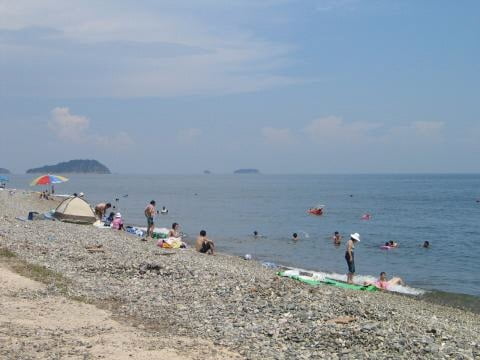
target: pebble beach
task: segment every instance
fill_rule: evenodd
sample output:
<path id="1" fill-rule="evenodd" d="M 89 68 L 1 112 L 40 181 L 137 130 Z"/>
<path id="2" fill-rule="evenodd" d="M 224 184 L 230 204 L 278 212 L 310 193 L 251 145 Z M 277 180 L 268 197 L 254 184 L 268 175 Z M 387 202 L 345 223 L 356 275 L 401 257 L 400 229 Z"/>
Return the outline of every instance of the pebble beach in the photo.
<path id="1" fill-rule="evenodd" d="M 63 295 L 108 310 L 121 322 L 145 332 L 151 337 L 158 338 L 158 343 L 187 358 L 304 359 L 412 359 L 480 359 L 480 315 L 403 296 L 383 292 L 369 293 L 326 286 L 315 287 L 277 276 L 275 269 L 264 268 L 260 263 L 224 254 L 212 256 L 197 253 L 190 249 L 166 250 L 156 247 L 154 241 L 142 242 L 139 238 L 124 232 L 53 221 L 20 221 L 15 217 L 27 215 L 29 211 L 46 211 L 55 207 L 56 201 L 39 200 L 37 194 L 19 191 L 13 194 L 0 190 L 0 247 L 15 254 L 20 261 L 43 267 L 66 278 L 68 285 L 62 291 L 53 281 L 43 291 L 52 296 Z M 43 348 L 40 341 L 36 354 L 44 358 L 99 358 L 88 348 L 72 345 L 68 354 L 56 353 L 53 347 Z M 8 324 L 0 310 L 0 356 L 9 359 L 36 358 L 20 351 L 10 342 L 2 340 L 7 332 Z M 197 342 L 175 341 L 180 338 L 205 340 L 212 345 L 196 352 Z M 104 353 L 103 358 L 115 358 Z M 101 336 L 90 341 L 101 341 Z"/>

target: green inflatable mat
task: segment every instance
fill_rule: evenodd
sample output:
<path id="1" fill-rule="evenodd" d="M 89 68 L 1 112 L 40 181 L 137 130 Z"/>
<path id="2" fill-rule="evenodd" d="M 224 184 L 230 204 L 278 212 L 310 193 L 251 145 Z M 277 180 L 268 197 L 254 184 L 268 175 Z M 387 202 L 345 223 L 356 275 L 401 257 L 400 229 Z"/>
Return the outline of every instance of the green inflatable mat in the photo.
<path id="1" fill-rule="evenodd" d="M 320 285 L 330 285 L 342 288 L 354 290 L 371 291 L 378 291 L 377 287 L 373 285 L 367 285 L 349 284 L 345 282 L 340 281 L 328 278 L 323 281 L 317 280 L 303 276 L 295 275 L 289 275 L 282 271 L 277 273 L 278 276 L 286 277 L 308 284 L 313 286 Z"/>

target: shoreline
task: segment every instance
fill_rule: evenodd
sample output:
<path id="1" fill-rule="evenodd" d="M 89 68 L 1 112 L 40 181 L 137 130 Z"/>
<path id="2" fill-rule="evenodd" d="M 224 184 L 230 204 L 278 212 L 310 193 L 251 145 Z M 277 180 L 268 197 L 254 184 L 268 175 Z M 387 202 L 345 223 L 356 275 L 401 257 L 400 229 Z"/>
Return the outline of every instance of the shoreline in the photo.
<path id="1" fill-rule="evenodd" d="M 324 286 L 310 287 L 292 280 L 279 278 L 273 270 L 265 269 L 257 261 L 246 261 L 236 256 L 224 254 L 210 256 L 196 253 L 191 250 L 161 250 L 151 242 L 143 243 L 134 236 L 90 227 L 49 221 L 19 222 L 14 216 L 24 216 L 30 210 L 43 210 L 47 204 L 27 194 L 18 193 L 12 196 L 3 191 L 0 195 L 0 246 L 14 252 L 19 259 L 28 263 L 38 265 L 60 274 L 69 280 L 67 295 L 80 297 L 96 302 L 116 301 L 119 305 L 116 311 L 118 316 L 134 317 L 141 325 L 154 323 L 160 336 L 176 335 L 189 337 L 199 335 L 246 358 L 270 358 L 347 357 L 356 358 L 377 357 L 472 358 L 480 356 L 478 333 L 480 329 L 480 315 L 395 294 L 381 293 L 369 294 Z M 102 245 L 103 252 L 90 253 L 84 249 L 89 245 Z M 353 319 L 346 323 L 338 322 L 343 316 Z"/>

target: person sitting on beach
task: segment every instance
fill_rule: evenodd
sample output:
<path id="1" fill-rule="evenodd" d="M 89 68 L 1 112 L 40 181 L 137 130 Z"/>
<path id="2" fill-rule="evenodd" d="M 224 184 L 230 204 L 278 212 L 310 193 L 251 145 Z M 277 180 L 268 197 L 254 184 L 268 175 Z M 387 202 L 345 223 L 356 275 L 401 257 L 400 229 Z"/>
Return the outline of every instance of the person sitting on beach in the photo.
<path id="1" fill-rule="evenodd" d="M 124 230 L 124 225 L 123 221 L 122 216 L 120 213 L 116 213 L 113 220 L 111 225 L 113 229 L 120 230 Z"/>
<path id="2" fill-rule="evenodd" d="M 336 231 L 335 230 L 334 235 L 332 238 L 334 245 L 339 245 L 341 244 L 341 240 L 342 238 L 338 231 Z"/>
<path id="3" fill-rule="evenodd" d="M 429 241 L 424 241 L 423 245 L 421 246 L 424 248 L 429 248 L 430 244 L 429 245 Z"/>
<path id="4" fill-rule="evenodd" d="M 398 247 L 398 243 L 395 242 L 391 240 L 391 242 L 390 240 L 388 246 L 394 248 Z"/>
<path id="5" fill-rule="evenodd" d="M 144 211 L 144 214 L 147 220 L 147 229 L 146 238 L 141 239 L 144 241 L 149 238 L 152 238 L 154 229 L 154 217 L 157 212 L 155 206 L 156 203 L 153 199 L 147 206 Z"/>
<path id="6" fill-rule="evenodd" d="M 213 241 L 207 238 L 207 234 L 205 230 L 201 230 L 199 235 L 196 240 L 195 246 L 196 250 L 197 251 L 201 253 L 207 253 L 213 255 L 214 255 L 214 245 Z"/>
<path id="7" fill-rule="evenodd" d="M 292 238 L 292 240 L 296 241 L 299 240 L 298 235 L 297 233 L 293 233 Z"/>
<path id="8" fill-rule="evenodd" d="M 180 227 L 180 225 L 176 222 L 172 224 L 172 228 L 170 230 L 168 234 L 168 237 L 181 238 Z"/>
<path id="9" fill-rule="evenodd" d="M 95 206 L 95 214 L 99 220 L 103 220 L 101 219 L 106 215 L 106 211 L 110 208 L 111 208 L 111 204 L 109 203 L 100 203 Z"/>
<path id="10" fill-rule="evenodd" d="M 166 215 L 164 214 L 168 214 L 168 208 L 167 210 L 165 206 L 163 206 L 161 210 L 161 214 Z"/>
<path id="11" fill-rule="evenodd" d="M 389 280 L 387 280 L 387 276 L 385 272 L 381 272 L 380 275 L 379 279 L 373 282 L 369 282 L 367 281 L 363 284 L 366 285 L 373 285 L 380 289 L 385 290 L 389 290 L 390 286 L 401 285 L 405 285 L 404 281 L 400 278 L 399 277 L 395 277 Z"/>

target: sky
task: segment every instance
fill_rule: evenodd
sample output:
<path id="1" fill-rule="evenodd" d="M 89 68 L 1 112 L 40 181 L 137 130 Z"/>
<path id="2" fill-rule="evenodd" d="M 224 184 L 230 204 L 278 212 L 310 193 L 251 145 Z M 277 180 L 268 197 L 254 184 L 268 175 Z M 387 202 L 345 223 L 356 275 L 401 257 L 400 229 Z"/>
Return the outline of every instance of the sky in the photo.
<path id="1" fill-rule="evenodd" d="M 195 174 L 207 169 L 215 173 L 230 173 L 237 168 L 258 168 L 261 172 L 274 174 L 359 173 L 478 173 L 480 148 L 480 21 L 480 2 L 473 0 L 458 1 L 436 0 L 412 1 L 404 0 L 137 0 L 0 0 L 0 166 L 22 174 L 29 168 L 76 159 L 97 159 L 116 173 Z"/>

